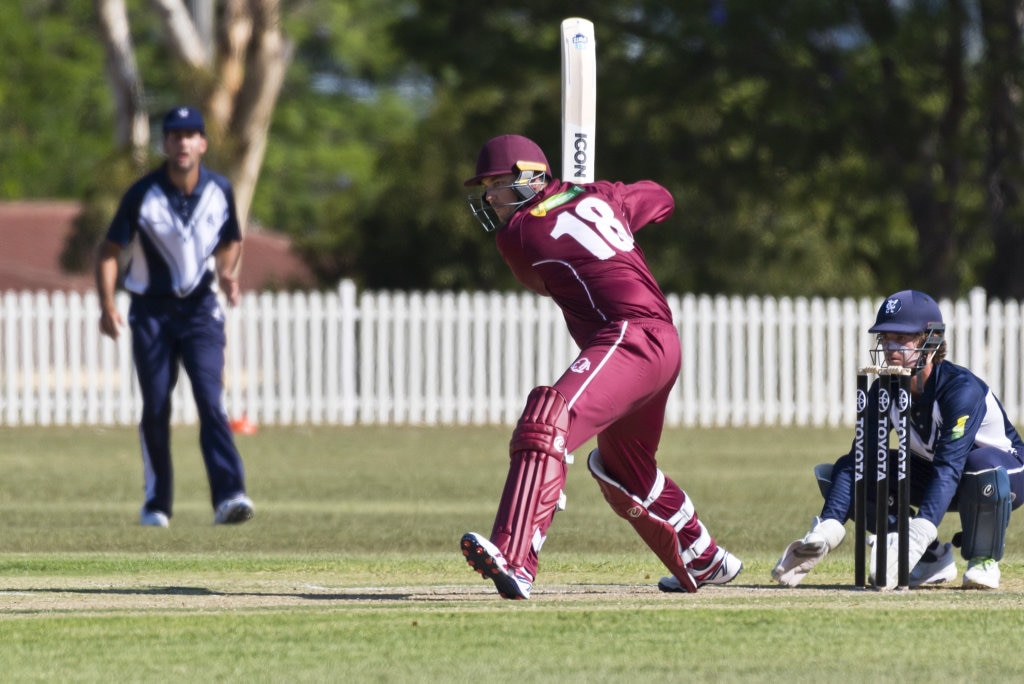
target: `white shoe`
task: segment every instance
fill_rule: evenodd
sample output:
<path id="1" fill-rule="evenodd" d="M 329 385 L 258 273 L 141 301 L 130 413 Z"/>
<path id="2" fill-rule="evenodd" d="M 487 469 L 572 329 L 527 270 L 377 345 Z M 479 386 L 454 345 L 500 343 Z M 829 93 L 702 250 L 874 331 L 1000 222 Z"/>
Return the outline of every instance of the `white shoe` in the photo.
<path id="1" fill-rule="evenodd" d="M 251 519 L 254 514 L 254 507 L 252 501 L 246 496 L 242 494 L 223 501 L 216 508 L 214 520 L 214 524 L 218 525 L 223 524 L 238 524 L 243 523 Z"/>
<path id="2" fill-rule="evenodd" d="M 140 513 L 140 525 L 145 526 L 161 527 L 164 528 L 169 527 L 169 517 L 164 513 L 157 510 L 148 510 L 144 507 Z"/>
<path id="3" fill-rule="evenodd" d="M 951 543 L 947 542 L 943 544 L 937 541 L 928 547 L 921 559 L 909 574 L 909 587 L 915 587 L 927 584 L 937 584 L 953 580 L 958 574 Z"/>
<path id="4" fill-rule="evenodd" d="M 743 569 L 742 561 L 722 547 L 719 547 L 715 555 L 705 568 L 700 571 L 690 567 L 690 573 L 698 587 L 710 584 L 723 585 L 732 581 Z M 680 581 L 674 576 L 660 578 L 658 585 L 658 589 L 664 592 L 686 592 Z"/>
<path id="5" fill-rule="evenodd" d="M 968 589 L 998 589 L 1001 574 L 999 569 L 998 562 L 990 558 L 977 557 L 970 560 L 963 578 L 963 588 Z"/>
<path id="6" fill-rule="evenodd" d="M 488 539 L 477 533 L 466 533 L 461 540 L 460 545 L 469 565 L 485 578 L 493 581 L 499 593 L 503 598 L 515 600 L 529 599 L 532 587 L 532 580 L 524 570 L 510 568 L 501 551 Z"/>
<path id="7" fill-rule="evenodd" d="M 770 574 L 781 586 L 795 586 L 832 550 L 838 547 L 845 538 L 845 528 L 839 520 L 815 518 L 812 528 L 802 539 L 793 541 L 786 549 Z"/>

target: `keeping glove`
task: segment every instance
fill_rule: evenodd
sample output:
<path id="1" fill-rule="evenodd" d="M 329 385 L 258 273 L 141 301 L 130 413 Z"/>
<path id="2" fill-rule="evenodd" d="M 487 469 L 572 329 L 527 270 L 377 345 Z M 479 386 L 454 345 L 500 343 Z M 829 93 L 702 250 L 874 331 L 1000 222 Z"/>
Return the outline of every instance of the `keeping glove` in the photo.
<path id="1" fill-rule="evenodd" d="M 908 552 L 909 566 L 911 570 L 916 566 L 929 546 L 938 537 L 937 528 L 929 520 L 914 517 L 909 523 L 909 548 Z M 897 586 L 898 578 L 898 532 L 890 532 L 887 536 L 887 556 L 886 588 L 893 588 Z M 877 563 L 877 553 L 878 543 L 877 538 L 872 549 L 870 560 L 870 574 L 871 582 L 875 583 Z"/>

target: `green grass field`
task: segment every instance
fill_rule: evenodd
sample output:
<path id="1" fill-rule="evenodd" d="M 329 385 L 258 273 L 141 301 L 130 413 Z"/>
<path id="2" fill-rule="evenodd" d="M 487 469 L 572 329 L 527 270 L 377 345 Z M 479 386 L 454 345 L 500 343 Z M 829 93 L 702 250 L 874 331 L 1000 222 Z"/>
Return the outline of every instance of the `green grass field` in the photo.
<path id="1" fill-rule="evenodd" d="M 958 584 L 901 593 L 853 589 L 852 535 L 796 589 L 776 588 L 769 570 L 786 544 L 803 534 L 821 502 L 810 468 L 847 450 L 850 430 L 790 429 L 670 430 L 664 437 L 660 465 L 689 492 L 713 535 L 745 562 L 744 573 L 730 586 L 705 588 L 695 595 L 664 595 L 654 585 L 665 571 L 627 525 L 608 508 L 585 467 L 586 448 L 570 468 L 567 511 L 557 514 L 530 602 L 505 602 L 463 562 L 457 543 L 466 530 L 489 532 L 506 470 L 508 430 L 499 428 L 269 428 L 239 439 L 257 512 L 253 521 L 239 527 L 215 527 L 194 428 L 175 430 L 178 504 L 169 530 L 136 525 L 143 492 L 135 428 L 0 428 L 0 660 L 5 681 L 138 682 L 154 680 L 192 682 L 444 682 L 781 681 L 1020 681 L 1024 674 L 1024 533 L 1018 520 L 1011 524 L 1000 592 L 963 591 Z M 954 515 L 940 529 L 945 539 L 959 527 Z"/>

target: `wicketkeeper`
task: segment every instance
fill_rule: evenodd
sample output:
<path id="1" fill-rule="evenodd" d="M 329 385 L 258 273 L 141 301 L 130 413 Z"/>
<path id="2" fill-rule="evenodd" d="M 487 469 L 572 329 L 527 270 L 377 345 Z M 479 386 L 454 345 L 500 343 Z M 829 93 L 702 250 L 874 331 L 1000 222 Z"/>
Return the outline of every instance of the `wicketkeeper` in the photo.
<path id="1" fill-rule="evenodd" d="M 554 384 L 533 389 L 511 438 L 509 471 L 491 534 L 466 533 L 460 545 L 470 565 L 495 584 L 501 597 L 526 600 L 537 575 L 538 555 L 562 498 L 569 454 L 596 435 L 597 445 L 587 464 L 612 509 L 627 520 L 673 575 L 658 582 L 663 591 L 695 591 L 703 584 L 727 584 L 742 570 L 741 561 L 718 545 L 699 518 L 689 496 L 658 468 L 655 455 L 661 438 L 666 402 L 681 367 L 680 339 L 665 298 L 634 241 L 634 234 L 646 225 L 663 221 L 675 208 L 669 191 L 650 180 L 629 184 L 601 181 L 577 185 L 552 178 L 546 157 L 533 141 L 518 135 L 502 135 L 487 142 L 479 152 L 475 174 L 465 185 L 483 185 L 483 193 L 469 196 L 472 210 L 487 231 L 496 230 L 496 245 L 517 279 L 530 290 L 556 301 L 581 352 Z"/>
<path id="2" fill-rule="evenodd" d="M 946 511 L 958 511 L 963 532 L 954 538 L 968 564 L 962 580 L 965 588 L 997 589 L 1000 578 L 999 564 L 1011 511 L 1024 503 L 1024 443 L 989 387 L 968 369 L 945 360 L 947 349 L 942 314 L 932 296 L 908 289 L 885 299 L 869 332 L 878 334 L 873 355 L 875 365 L 911 367 L 911 412 L 909 424 L 911 507 L 916 509 L 909 526 L 910 587 L 950 581 L 958 575 L 951 542 L 940 542 L 937 529 Z M 826 500 L 824 506 L 806 536 L 790 544 L 771 573 L 782 586 L 796 586 L 817 563 L 843 542 L 846 522 L 853 515 L 854 455 L 852 450 L 832 465 L 817 465 L 814 471 Z M 897 532 L 890 532 L 886 540 L 874 540 L 874 546 L 887 542 L 886 586 L 897 585 Z M 865 481 L 875 483 L 875 459 L 865 459 Z M 896 477 L 889 477 L 890 502 L 896 501 Z M 867 505 L 868 527 L 874 529 L 874 505 Z M 895 472 L 896 450 L 891 450 L 889 472 Z M 873 552 L 869 569 L 873 582 L 877 569 Z M 895 420 L 896 403 L 890 409 Z M 897 512 L 890 507 L 891 521 Z M 871 404 L 868 416 L 877 408 Z"/>

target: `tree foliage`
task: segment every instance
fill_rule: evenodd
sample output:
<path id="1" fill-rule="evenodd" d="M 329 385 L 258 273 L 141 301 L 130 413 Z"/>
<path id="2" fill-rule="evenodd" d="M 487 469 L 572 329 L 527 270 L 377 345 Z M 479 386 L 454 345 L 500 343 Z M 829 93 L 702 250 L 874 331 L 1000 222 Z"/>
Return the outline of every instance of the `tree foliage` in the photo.
<path id="1" fill-rule="evenodd" d="M 982 284 L 995 297 L 1024 297 L 1021 115 L 1022 41 L 1019 3 L 1006 0 L 780 0 L 705 0 L 693 3 L 609 0 L 574 4 L 571 11 L 595 21 L 598 44 L 597 173 L 612 180 L 654 179 L 669 187 L 677 201 L 676 213 L 665 223 L 642 233 L 638 241 L 666 289 L 672 291 L 790 295 L 880 295 L 910 286 L 950 297 Z M 471 10 L 457 1 L 299 0 L 280 3 L 283 34 L 294 48 L 273 118 L 260 181 L 253 198 L 251 220 L 287 231 L 326 285 L 347 276 L 373 288 L 513 288 L 514 284 L 491 242 L 466 210 L 463 179 L 471 175 L 476 151 L 491 136 L 514 131 L 535 139 L 557 163 L 560 132 L 558 26 L 567 9 L 537 0 Z M 90 167 L 105 156 L 114 125 L 110 94 L 103 92 L 101 48 L 78 26 L 93 21 L 76 2 L 34 0 L 1 9 L 3 43 L 34 57 L 0 64 L 0 122 L 21 135 L 0 144 L 0 196 L 83 196 Z M 136 13 L 138 64 L 150 89 L 173 89 L 181 76 L 166 57 L 166 24 Z M 67 111 L 85 112 L 77 119 L 57 115 Z"/>
<path id="2" fill-rule="evenodd" d="M 990 248 L 991 202 L 986 203 L 984 107 L 974 106 L 988 68 L 977 31 L 982 17 L 970 15 L 964 2 L 762 2 L 739 0 L 668 5 L 658 2 L 596 3 L 580 12 L 596 21 L 598 44 L 598 175 L 615 179 L 653 178 L 669 186 L 678 201 L 675 217 L 640 240 L 666 288 L 678 291 L 803 294 L 881 293 L 912 286 L 951 296 L 979 283 L 999 255 Z M 462 133 L 445 146 L 472 163 L 466 140 L 478 145 L 493 133 L 519 132 L 533 137 L 557 159 L 557 24 L 563 10 L 537 1 L 471 18 L 460 16 L 455 2 L 431 3 L 396 29 L 410 59 L 422 67 L 437 86 L 437 107 L 431 114 Z M 506 284 L 491 278 L 491 263 L 482 260 L 480 270 L 459 286 Z M 419 228 L 426 234 L 451 234 L 453 229 L 439 221 Z M 468 35 L 465 39 L 444 41 L 444 36 Z M 993 294 L 1013 291 L 1003 284 Z"/>
<path id="3" fill-rule="evenodd" d="M 5 56 L 0 61 L 0 185 L 0 199 L 15 199 L 33 197 L 79 197 L 91 181 L 91 169 L 97 160 L 106 154 L 112 140 L 110 99 L 102 71 L 103 49 L 96 41 L 83 35 L 81 28 L 93 22 L 91 3 L 33 0 L 0 4 L 0 41 Z"/>

